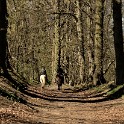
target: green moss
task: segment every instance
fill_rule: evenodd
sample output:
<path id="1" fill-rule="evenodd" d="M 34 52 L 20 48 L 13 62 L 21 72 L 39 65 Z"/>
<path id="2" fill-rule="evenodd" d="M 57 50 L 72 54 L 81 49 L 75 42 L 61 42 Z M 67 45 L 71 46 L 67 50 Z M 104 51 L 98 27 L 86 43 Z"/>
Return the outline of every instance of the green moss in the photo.
<path id="1" fill-rule="evenodd" d="M 107 94 L 108 96 L 113 95 L 116 93 L 119 93 L 120 90 L 120 94 L 122 89 L 123 91 L 124 87 L 124 83 L 123 85 L 120 85 L 112 89 L 111 91 L 107 92 Z"/>

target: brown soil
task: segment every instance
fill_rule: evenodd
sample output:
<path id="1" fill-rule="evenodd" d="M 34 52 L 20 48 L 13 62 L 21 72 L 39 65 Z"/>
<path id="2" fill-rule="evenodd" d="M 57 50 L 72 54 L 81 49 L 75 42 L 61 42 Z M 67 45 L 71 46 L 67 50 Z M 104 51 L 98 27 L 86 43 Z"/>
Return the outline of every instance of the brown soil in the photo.
<path id="1" fill-rule="evenodd" d="M 31 87 L 23 94 L 22 95 L 27 101 L 27 103 L 25 104 L 20 103 L 9 100 L 7 98 L 0 96 L 0 124 L 124 124 L 124 97 L 122 97 L 118 99 L 110 100 L 106 100 L 104 96 L 99 95 L 104 93 L 103 92 L 99 93 L 94 91 L 95 90 L 79 91 L 72 92 L 68 87 L 69 86 L 65 86 L 62 91 L 57 91 L 55 86 L 51 87 L 46 87 L 41 93 L 39 87 Z"/>

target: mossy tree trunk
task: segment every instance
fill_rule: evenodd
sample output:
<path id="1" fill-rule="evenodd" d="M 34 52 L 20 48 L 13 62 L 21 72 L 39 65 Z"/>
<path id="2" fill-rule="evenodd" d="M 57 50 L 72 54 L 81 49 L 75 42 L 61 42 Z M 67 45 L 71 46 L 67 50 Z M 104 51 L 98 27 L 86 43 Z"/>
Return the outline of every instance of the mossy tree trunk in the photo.
<path id="1" fill-rule="evenodd" d="M 80 46 L 79 47 L 79 60 L 80 70 L 79 68 L 80 72 L 79 71 L 80 74 L 80 82 L 86 81 L 85 80 L 85 61 L 84 48 L 84 44 L 83 29 L 82 14 L 81 10 L 82 6 L 81 7 L 82 4 L 80 0 L 77 0 L 76 3 L 77 7 L 76 11 L 77 21 L 77 27 L 78 41 Z"/>
<path id="2" fill-rule="evenodd" d="M 91 20 L 91 13 L 92 15 L 91 9 L 88 5 L 86 9 L 87 11 L 87 15 L 88 13 L 86 20 L 86 31 L 87 29 L 86 33 L 87 33 L 86 37 L 87 47 L 88 61 L 88 82 L 91 81 L 89 82 L 93 81 L 94 66 L 94 59 L 93 54 L 94 56 L 93 50 L 94 46 L 94 42 L 91 36 L 92 36 L 91 32 L 92 34 L 92 30 L 93 20 Z M 90 4 L 91 2 L 91 0 L 90 0 Z"/>
<path id="3" fill-rule="evenodd" d="M 52 74 L 53 72 L 52 76 L 53 74 L 52 78 L 52 82 L 55 82 L 55 78 L 57 74 L 57 70 L 59 69 L 60 65 L 61 48 L 60 33 L 60 16 L 59 12 L 60 14 L 59 10 L 60 12 L 60 0 L 55 0 L 55 10 L 57 14 L 58 12 L 58 14 L 55 15 L 55 38 L 53 44 L 53 60 L 52 69 L 53 67 L 52 71 L 53 69 Z"/>
<path id="4" fill-rule="evenodd" d="M 93 82 L 95 86 L 96 85 L 100 84 L 105 83 L 105 80 L 103 74 L 103 12 L 104 4 L 104 0 L 97 0 L 96 2 L 96 6 L 95 21 L 95 29 L 94 44 L 94 48 L 95 46 L 94 53 L 94 58 L 95 70 L 93 78 Z"/>
<path id="5" fill-rule="evenodd" d="M 121 10 L 122 6 L 122 1 L 120 0 L 113 0 L 113 14 L 114 28 L 113 27 L 114 35 L 114 44 L 115 50 L 116 66 L 116 70 L 115 68 L 116 74 L 116 84 L 118 85 L 124 83 L 124 60 L 123 45 L 123 38 L 122 23 L 122 14 Z"/>

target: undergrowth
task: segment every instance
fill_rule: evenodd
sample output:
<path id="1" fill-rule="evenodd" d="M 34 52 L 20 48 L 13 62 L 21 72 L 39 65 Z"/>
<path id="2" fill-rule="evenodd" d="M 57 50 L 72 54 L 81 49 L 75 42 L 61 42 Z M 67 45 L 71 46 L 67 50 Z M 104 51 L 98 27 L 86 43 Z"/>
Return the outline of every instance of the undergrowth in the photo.
<path id="1" fill-rule="evenodd" d="M 0 95 L 5 97 L 10 100 L 22 103 L 27 103 L 25 102 L 27 101 L 22 98 L 18 96 L 16 92 L 11 92 L 7 91 L 4 89 L 0 88 Z"/>

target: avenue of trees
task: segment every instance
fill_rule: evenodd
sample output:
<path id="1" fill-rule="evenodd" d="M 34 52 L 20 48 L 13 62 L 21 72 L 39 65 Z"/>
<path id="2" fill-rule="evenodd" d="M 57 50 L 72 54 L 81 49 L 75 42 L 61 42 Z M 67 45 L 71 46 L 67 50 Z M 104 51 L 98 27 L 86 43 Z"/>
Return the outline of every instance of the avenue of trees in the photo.
<path id="1" fill-rule="evenodd" d="M 94 86 L 109 82 L 110 81 L 115 81 L 116 86 L 124 83 L 124 66 L 123 29 L 123 5 L 122 0 L 0 0 L 0 68 L 1 74 L 4 73 L 6 74 L 9 69 L 12 69 L 26 79 L 31 84 L 35 83 L 39 83 L 39 77 L 42 66 L 45 66 L 47 72 L 48 78 L 51 83 L 54 83 L 55 77 L 57 73 L 57 70 L 61 67 L 65 73 L 65 83 L 72 82 L 75 84 L 83 84 L 88 86 L 90 85 Z"/>

